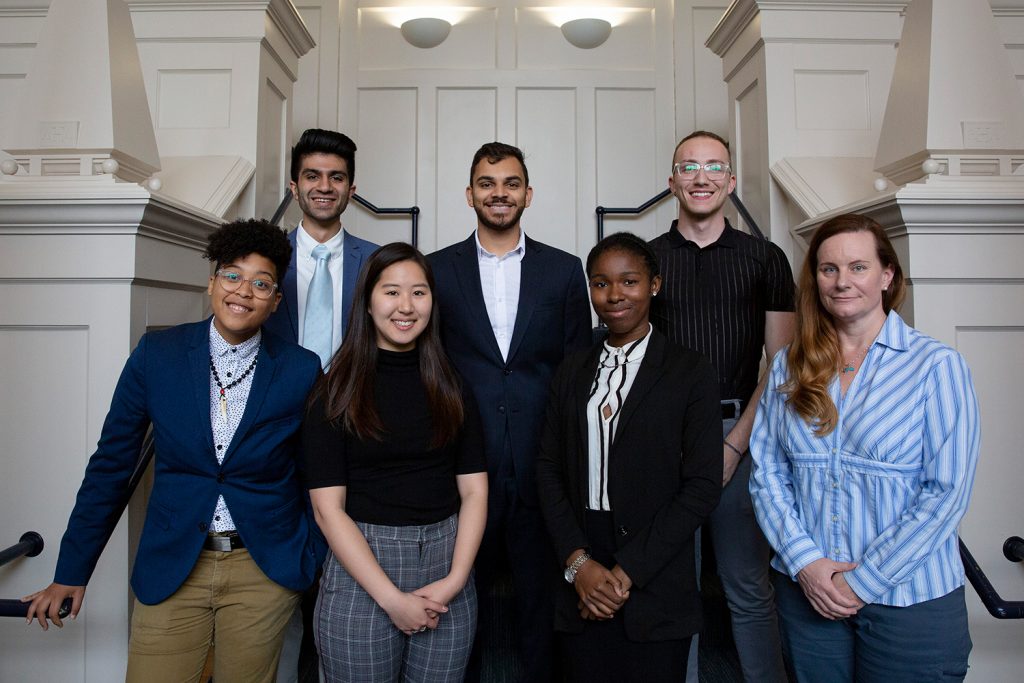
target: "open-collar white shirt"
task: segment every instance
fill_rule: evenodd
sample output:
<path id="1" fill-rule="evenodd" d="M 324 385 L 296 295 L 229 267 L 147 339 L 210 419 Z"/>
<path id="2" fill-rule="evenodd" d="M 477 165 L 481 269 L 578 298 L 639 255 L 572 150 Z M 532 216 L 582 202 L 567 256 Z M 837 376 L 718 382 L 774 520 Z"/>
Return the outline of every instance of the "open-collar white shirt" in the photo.
<path id="1" fill-rule="evenodd" d="M 502 256 L 498 256 L 486 250 L 480 243 L 478 232 L 474 232 L 484 302 L 494 335 L 502 355 L 503 359 L 507 360 L 518 309 L 521 277 L 521 263 L 525 253 L 525 233 L 520 229 L 520 238 L 516 247 Z"/>

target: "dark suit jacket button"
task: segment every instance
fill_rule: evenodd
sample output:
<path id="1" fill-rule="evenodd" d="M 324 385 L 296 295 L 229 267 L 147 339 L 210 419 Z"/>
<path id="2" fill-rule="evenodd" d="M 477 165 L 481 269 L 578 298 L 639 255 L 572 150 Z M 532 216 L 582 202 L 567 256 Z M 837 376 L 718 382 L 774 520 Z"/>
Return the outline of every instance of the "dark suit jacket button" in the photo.
<path id="1" fill-rule="evenodd" d="M 202 532 L 206 532 L 208 529 L 208 523 L 204 522 L 200 522 L 198 525 L 198 529 Z"/>
<path id="2" fill-rule="evenodd" d="M 218 474 L 217 479 L 216 479 L 218 483 L 223 483 L 225 479 L 224 475 L 222 473 Z"/>
<path id="3" fill-rule="evenodd" d="M 628 531 L 625 526 L 619 526 L 617 530 L 620 536 L 624 536 L 628 535 Z"/>
<path id="4" fill-rule="evenodd" d="M 504 407 L 503 405 L 498 407 L 498 412 L 501 413 L 505 413 L 505 405 Z"/>
<path id="5" fill-rule="evenodd" d="M 507 376 L 511 374 L 512 373 L 511 369 L 506 368 L 503 370 L 503 374 Z"/>

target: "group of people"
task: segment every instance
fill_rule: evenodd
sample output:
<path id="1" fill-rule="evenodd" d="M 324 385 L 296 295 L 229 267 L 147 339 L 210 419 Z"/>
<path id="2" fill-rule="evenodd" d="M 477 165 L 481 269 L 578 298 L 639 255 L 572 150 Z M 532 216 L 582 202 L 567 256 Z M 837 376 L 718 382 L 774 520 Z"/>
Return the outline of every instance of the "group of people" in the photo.
<path id="1" fill-rule="evenodd" d="M 519 222 L 533 195 L 523 153 L 511 145 L 487 142 L 472 159 L 466 197 L 478 220 L 470 238 L 428 256 L 401 242 L 377 247 L 342 230 L 340 217 L 355 189 L 355 144 L 341 133 L 309 129 L 292 149 L 291 188 L 304 216 L 290 235 L 261 220 L 223 225 L 209 240 L 211 319 L 144 335 L 125 366 L 61 545 L 53 584 L 29 597 L 29 622 L 63 624 L 57 610 L 67 597 L 78 615 L 90 576 L 118 520 L 145 431 L 152 425 L 156 456 L 153 486 L 133 573 L 134 605 L 127 681 L 198 681 L 211 648 L 217 681 L 272 681 L 295 670 L 304 620 L 311 628 L 326 681 L 478 681 L 495 640 L 495 584 L 509 576 L 522 681 L 697 681 L 701 547 L 713 547 L 745 681 L 962 681 L 970 648 L 956 530 L 969 500 L 979 446 L 978 409 L 968 370 L 960 354 L 907 326 L 897 313 L 907 287 L 894 249 L 877 222 L 851 214 L 834 217 L 816 231 L 797 286 L 779 247 L 729 226 L 724 205 L 736 182 L 726 141 L 698 130 L 677 145 L 668 182 L 680 209 L 669 231 L 649 242 L 628 233 L 611 234 L 581 259 L 527 237 Z M 591 306 L 605 334 L 591 333 Z"/>

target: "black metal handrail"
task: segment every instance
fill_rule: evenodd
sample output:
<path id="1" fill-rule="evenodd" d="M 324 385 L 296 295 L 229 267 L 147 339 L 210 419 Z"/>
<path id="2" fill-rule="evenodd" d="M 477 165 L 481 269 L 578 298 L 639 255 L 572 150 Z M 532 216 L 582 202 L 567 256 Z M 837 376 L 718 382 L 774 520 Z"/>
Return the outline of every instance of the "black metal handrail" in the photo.
<path id="1" fill-rule="evenodd" d="M 5 549 L 0 552 L 0 567 L 20 557 L 35 557 L 41 553 L 45 545 L 42 536 L 34 531 L 28 531 L 21 535 L 19 542 Z M 12 616 L 21 617 L 26 617 L 28 604 L 16 599 L 0 599 L 0 617 Z M 61 618 L 70 613 L 70 599 L 61 606 Z"/>
<path id="2" fill-rule="evenodd" d="M 377 215 L 398 215 L 405 214 L 410 216 L 411 226 L 411 236 L 410 245 L 418 247 L 418 221 L 420 210 L 419 206 L 403 207 L 378 207 L 362 197 L 358 194 L 353 194 L 352 199 L 367 210 Z M 293 198 L 290 189 L 285 194 L 277 209 L 274 213 L 270 223 L 278 225 Z"/>
<path id="3" fill-rule="evenodd" d="M 966 575 L 984 605 L 991 615 L 999 619 L 1019 619 L 1024 618 L 1024 601 L 1007 601 L 1000 596 L 962 540 L 959 538 L 959 548 Z M 1005 541 L 1003 547 L 1003 554 L 1009 561 L 1016 562 L 1024 561 L 1024 540 L 1014 535 Z"/>
<path id="4" fill-rule="evenodd" d="M 42 551 L 44 547 L 44 542 L 41 535 L 34 531 L 28 531 L 21 535 L 19 542 L 0 552 L 0 567 L 14 560 L 23 556 L 28 557 L 34 557 L 39 555 Z"/>
<path id="5" fill-rule="evenodd" d="M 152 430 L 150 429 L 143 440 L 138 461 L 127 486 L 122 500 L 121 509 L 122 513 L 141 481 L 149 464 L 154 456 L 155 451 L 153 441 Z M 31 557 L 39 554 L 43 548 L 43 538 L 34 532 L 27 532 L 22 538 L 20 543 L 0 553 L 0 566 L 21 555 Z M 0 600 L 0 617 L 10 616 L 25 617 L 29 603 L 24 603 L 19 600 Z M 32 546 L 33 553 L 23 551 L 7 556 L 26 544 L 26 539 L 30 534 L 34 534 L 39 546 Z M 70 613 L 72 599 L 68 598 L 63 601 L 59 613 L 62 619 Z"/>
<path id="6" fill-rule="evenodd" d="M 599 241 L 604 238 L 604 216 L 610 214 L 629 214 L 634 215 L 643 213 L 653 206 L 659 203 L 671 194 L 670 189 L 665 189 L 642 204 L 636 207 L 608 207 L 600 206 L 596 207 L 597 221 L 597 240 Z M 763 239 L 767 239 L 735 191 L 729 194 L 730 199 L 745 222 L 749 227 L 752 234 Z"/>

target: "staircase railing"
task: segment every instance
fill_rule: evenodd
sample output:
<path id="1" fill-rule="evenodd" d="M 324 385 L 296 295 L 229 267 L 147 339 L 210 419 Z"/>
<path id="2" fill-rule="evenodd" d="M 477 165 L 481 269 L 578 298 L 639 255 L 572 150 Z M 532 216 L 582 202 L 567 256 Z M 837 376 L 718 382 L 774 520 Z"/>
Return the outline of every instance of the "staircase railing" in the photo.
<path id="1" fill-rule="evenodd" d="M 373 204 L 358 194 L 352 194 L 352 200 L 376 215 L 398 215 L 405 214 L 410 216 L 411 228 L 410 245 L 418 247 L 418 222 L 420 211 L 419 206 L 403 207 L 378 207 Z M 285 194 L 270 222 L 276 225 L 280 223 L 293 198 L 290 189 Z"/>

